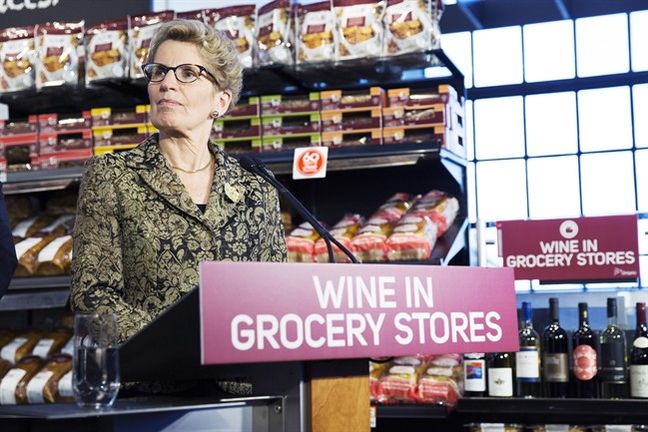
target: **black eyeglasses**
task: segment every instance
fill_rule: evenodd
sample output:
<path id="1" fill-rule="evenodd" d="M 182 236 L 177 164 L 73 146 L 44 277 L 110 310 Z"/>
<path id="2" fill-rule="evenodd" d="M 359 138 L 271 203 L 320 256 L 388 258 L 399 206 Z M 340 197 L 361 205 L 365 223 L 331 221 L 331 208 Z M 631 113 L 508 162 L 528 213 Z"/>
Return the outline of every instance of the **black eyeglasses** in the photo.
<path id="1" fill-rule="evenodd" d="M 192 64 L 183 64 L 173 67 L 169 67 L 162 64 L 154 63 L 143 64 L 141 69 L 149 82 L 162 82 L 169 71 L 173 71 L 177 81 L 187 84 L 194 82 L 199 78 L 202 72 L 209 76 L 216 84 L 218 83 L 215 77 L 203 66 Z"/>

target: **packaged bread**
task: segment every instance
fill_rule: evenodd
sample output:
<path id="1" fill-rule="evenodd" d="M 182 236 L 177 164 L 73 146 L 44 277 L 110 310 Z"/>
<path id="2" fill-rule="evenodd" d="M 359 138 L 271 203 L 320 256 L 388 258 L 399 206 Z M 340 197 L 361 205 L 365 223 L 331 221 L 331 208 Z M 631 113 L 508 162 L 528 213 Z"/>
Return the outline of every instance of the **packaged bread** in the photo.
<path id="1" fill-rule="evenodd" d="M 40 339 L 40 335 L 34 331 L 20 332 L 8 343 L 0 349 L 0 358 L 8 361 L 16 365 L 23 357 L 29 356 Z"/>
<path id="2" fill-rule="evenodd" d="M 29 380 L 26 387 L 26 395 L 28 403 L 32 404 L 41 403 L 59 403 L 72 402 L 73 398 L 71 393 L 68 389 L 66 380 L 71 378 L 72 361 L 72 357 L 62 354 L 53 356 L 38 373 Z"/>
<path id="3" fill-rule="evenodd" d="M 35 273 L 40 276 L 51 276 L 67 274 L 70 270 L 71 266 L 73 241 L 72 236 L 66 234 L 65 236 L 57 237 L 41 250 L 37 257 L 37 265 Z"/>
<path id="4" fill-rule="evenodd" d="M 459 211 L 459 205 L 458 200 L 442 191 L 436 190 L 432 190 L 426 194 L 417 202 L 412 211 L 413 215 L 424 217 L 432 221 L 437 227 L 437 236 L 443 235 L 454 221 Z"/>
<path id="5" fill-rule="evenodd" d="M 40 338 L 32 350 L 31 355 L 37 356 L 41 358 L 46 359 L 55 354 L 60 353 L 61 350 L 72 337 L 72 333 L 69 329 L 61 328 L 60 329 L 52 330 L 44 333 Z"/>
<path id="6" fill-rule="evenodd" d="M 334 11 L 336 16 L 336 28 L 338 33 L 337 38 L 336 57 L 340 60 L 378 56 L 382 54 L 383 31 L 383 17 L 385 5 L 385 1 L 365 0 L 333 0 Z"/>
<path id="7" fill-rule="evenodd" d="M 288 262 L 314 262 L 314 247 L 315 243 L 320 237 L 319 233 L 315 230 L 309 222 L 304 222 L 292 231 L 290 233 L 286 238 L 286 245 L 288 253 Z"/>
<path id="8" fill-rule="evenodd" d="M 141 68 L 147 58 L 150 44 L 154 35 L 161 24 L 174 19 L 174 12 L 168 10 L 154 13 L 139 15 L 130 15 L 129 45 L 130 47 L 129 51 L 130 55 L 129 62 L 129 74 L 132 79 L 145 77 Z"/>
<path id="9" fill-rule="evenodd" d="M 204 22 L 204 14 L 202 9 L 197 10 L 188 11 L 180 12 L 176 12 L 176 19 L 193 20 Z"/>
<path id="10" fill-rule="evenodd" d="M 387 0 L 387 4 L 384 17 L 385 37 L 385 42 L 383 48 L 384 55 L 393 55 L 416 51 L 426 50 L 431 48 L 432 40 L 432 29 L 431 0 Z"/>
<path id="11" fill-rule="evenodd" d="M 398 224 L 394 228 L 393 232 L 389 237 L 386 244 L 387 250 L 387 259 L 390 261 L 420 261 L 429 259 L 437 238 L 437 225 L 427 218 L 413 214 L 408 214 L 399 220 Z"/>
<path id="12" fill-rule="evenodd" d="M 425 370 L 425 364 L 422 358 L 415 356 L 408 357 L 400 357 L 393 359 L 387 370 L 379 380 L 379 392 L 376 399 L 381 403 L 412 403 L 416 402 L 416 390 L 419 375 Z"/>
<path id="13" fill-rule="evenodd" d="M 27 404 L 27 384 L 31 378 L 35 376 L 42 367 L 43 362 L 39 357 L 31 356 L 27 356 L 22 359 L 4 376 L 0 382 L 0 405 L 6 405 Z"/>
<path id="14" fill-rule="evenodd" d="M 316 3 L 305 5 L 298 4 L 296 14 L 296 24 L 297 34 L 296 41 L 297 49 L 296 62 L 299 63 L 305 62 L 330 60 L 334 59 L 335 49 L 335 17 L 329 0 Z"/>
<path id="15" fill-rule="evenodd" d="M 256 36 L 259 65 L 276 64 L 292 64 L 293 60 L 294 34 L 292 24 L 292 17 L 290 0 L 274 0 L 260 7 L 258 11 L 257 29 Z"/>
<path id="16" fill-rule="evenodd" d="M 6 360 L 0 358 L 0 380 L 5 376 L 7 372 L 13 368 L 13 364 L 10 362 Z"/>
<path id="17" fill-rule="evenodd" d="M 5 329 L 0 329 L 0 349 L 12 341 L 15 337 L 15 333 L 12 331 Z"/>
<path id="18" fill-rule="evenodd" d="M 9 92 L 22 90 L 32 88 L 35 84 L 35 61 L 36 57 L 34 35 L 34 27 L 31 26 L 27 27 L 16 27 L 5 29 L 0 32 L 0 61 L 2 64 L 0 71 L 0 92 Z"/>
<path id="19" fill-rule="evenodd" d="M 16 243 L 22 240 L 36 235 L 42 229 L 46 227 L 54 221 L 54 217 L 49 215 L 34 215 L 24 220 L 21 221 L 13 228 L 12 233 L 14 240 Z"/>
<path id="20" fill-rule="evenodd" d="M 75 218 L 75 214 L 64 214 L 57 217 L 49 224 L 38 231 L 36 234 L 40 236 L 51 235 L 55 237 L 63 236 L 71 232 L 73 228 Z"/>
<path id="21" fill-rule="evenodd" d="M 73 23 L 51 22 L 36 26 L 36 51 L 37 55 L 36 66 L 36 87 L 41 88 L 47 86 L 57 86 L 67 84 L 74 85 L 78 84 L 83 73 L 84 55 L 83 39 L 84 31 L 84 21 Z"/>
<path id="22" fill-rule="evenodd" d="M 95 25 L 86 30 L 85 36 L 86 56 L 87 54 L 85 79 L 86 83 L 101 79 L 112 78 L 122 78 L 127 76 L 128 70 L 128 23 L 127 19 L 112 21 L 106 21 Z"/>
<path id="23" fill-rule="evenodd" d="M 380 379 L 388 368 L 389 366 L 389 362 L 381 362 L 369 361 L 369 371 L 370 393 L 370 402 L 378 401 L 377 399 L 381 393 L 380 386 Z"/>
<path id="24" fill-rule="evenodd" d="M 434 356 L 427 362 L 424 371 L 420 374 L 416 392 L 416 398 L 418 402 L 439 404 L 451 407 L 455 407 L 461 394 L 462 382 L 462 376 L 461 357 L 455 354 L 444 354 L 446 355 Z"/>
<path id="25" fill-rule="evenodd" d="M 340 221 L 336 223 L 330 231 L 331 235 L 345 247 L 353 252 L 352 247 L 351 240 L 359 231 L 365 219 L 360 214 L 346 214 Z M 314 251 L 315 262 L 329 262 L 328 251 L 325 240 L 320 238 L 315 244 Z M 341 263 L 350 262 L 349 257 L 344 253 L 334 244 L 332 244 L 335 262 Z"/>
<path id="26" fill-rule="evenodd" d="M 15 271 L 14 276 L 21 277 L 31 276 L 35 275 L 38 264 L 38 256 L 43 249 L 52 241 L 54 240 L 54 236 L 47 236 L 43 237 L 30 237 L 23 240 L 15 245 L 16 255 L 18 260 L 18 264 Z"/>
<path id="27" fill-rule="evenodd" d="M 256 6 L 253 4 L 242 5 L 216 9 L 208 9 L 204 11 L 205 22 L 226 35 L 234 44 L 238 51 L 240 63 L 246 68 L 253 68 L 256 42 L 255 41 Z"/>

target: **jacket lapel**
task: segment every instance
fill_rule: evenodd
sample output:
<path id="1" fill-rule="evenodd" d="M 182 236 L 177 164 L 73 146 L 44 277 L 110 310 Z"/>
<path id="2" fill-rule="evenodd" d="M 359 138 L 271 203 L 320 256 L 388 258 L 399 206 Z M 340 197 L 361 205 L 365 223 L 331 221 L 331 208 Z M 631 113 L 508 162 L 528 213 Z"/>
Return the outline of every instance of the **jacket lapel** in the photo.
<path id="1" fill-rule="evenodd" d="M 152 191 L 156 193 L 164 200 L 172 206 L 181 211 L 196 218 L 201 219 L 201 215 L 199 210 L 176 175 L 170 168 L 159 150 L 158 141 L 158 134 L 152 136 L 141 144 L 135 149 L 127 153 L 125 160 L 126 164 L 136 170 L 141 178 L 149 187 Z"/>

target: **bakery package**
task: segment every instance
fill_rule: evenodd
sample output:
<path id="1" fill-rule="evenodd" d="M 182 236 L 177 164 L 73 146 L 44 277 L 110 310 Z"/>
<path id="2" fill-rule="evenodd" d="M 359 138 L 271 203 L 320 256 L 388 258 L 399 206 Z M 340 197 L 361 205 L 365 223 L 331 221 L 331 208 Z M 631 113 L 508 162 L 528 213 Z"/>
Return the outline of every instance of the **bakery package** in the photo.
<path id="1" fill-rule="evenodd" d="M 351 240 L 355 234 L 359 231 L 365 219 L 359 214 L 346 214 L 341 220 L 336 223 L 330 231 L 330 233 L 335 239 L 352 252 L 352 247 Z M 316 243 L 314 249 L 315 262 L 329 262 L 329 257 L 326 242 L 320 238 Z M 335 262 L 342 263 L 351 262 L 349 257 L 344 253 L 334 244 L 332 246 Z"/>
<path id="2" fill-rule="evenodd" d="M 321 137 L 320 133 L 314 133 L 310 134 L 304 134 L 281 136 L 270 136 L 259 139 L 261 147 L 261 151 L 274 151 L 292 149 L 304 147 L 319 146 L 321 145 Z"/>
<path id="3" fill-rule="evenodd" d="M 409 356 L 407 357 L 397 357 L 390 362 L 388 367 L 379 380 L 375 397 L 378 402 L 383 404 L 400 403 L 413 403 L 417 402 L 416 395 L 417 384 L 419 376 L 425 371 L 425 358 L 422 356 Z"/>
<path id="4" fill-rule="evenodd" d="M 363 110 L 367 108 L 382 107 L 386 105 L 386 93 L 381 87 L 371 87 L 370 88 L 361 90 L 341 90 L 341 89 L 321 91 L 320 95 L 321 111 L 334 110 Z"/>
<path id="5" fill-rule="evenodd" d="M 70 272 L 72 257 L 72 249 L 73 243 L 72 236 L 68 235 L 64 235 L 55 239 L 48 244 L 39 252 L 36 260 L 37 264 L 35 271 L 36 274 L 42 276 L 53 276 L 66 274 Z"/>
<path id="6" fill-rule="evenodd" d="M 73 395 L 71 390 L 72 358 L 68 355 L 60 354 L 52 356 L 42 369 L 27 382 L 26 389 L 26 395 L 28 404 L 45 403 L 64 403 L 73 402 Z"/>
<path id="7" fill-rule="evenodd" d="M 121 20 L 102 22 L 86 30 L 85 38 L 86 54 L 86 69 L 85 78 L 86 84 L 96 80 L 110 78 L 123 78 L 127 76 L 128 70 L 128 22 L 126 18 Z"/>
<path id="8" fill-rule="evenodd" d="M 32 88 L 35 84 L 35 64 L 36 56 L 34 38 L 34 27 L 17 27 L 5 29 L 0 32 L 0 61 L 2 64 L 0 71 L 0 92 L 9 92 L 22 90 Z"/>
<path id="9" fill-rule="evenodd" d="M 276 64 L 293 64 L 294 35 L 292 23 L 291 0 L 275 0 L 260 7 L 258 11 L 257 30 L 256 36 L 259 65 Z"/>
<path id="10" fill-rule="evenodd" d="M 130 21 L 129 40 L 130 47 L 129 72 L 131 78 L 143 78 L 144 74 L 141 68 L 147 58 L 150 44 L 154 35 L 161 24 L 174 19 L 175 15 L 173 11 L 168 10 L 155 13 L 129 16 Z"/>
<path id="11" fill-rule="evenodd" d="M 73 23 L 51 22 L 36 26 L 35 32 L 36 36 L 36 87 L 40 88 L 48 86 L 58 86 L 66 84 L 74 85 L 82 82 L 81 78 L 84 70 L 84 48 L 83 44 L 84 28 L 84 21 Z"/>
<path id="12" fill-rule="evenodd" d="M 240 62 L 246 68 L 250 68 L 254 66 L 254 57 L 256 41 L 255 36 L 256 8 L 255 4 L 248 4 L 217 9 L 208 9 L 204 11 L 205 22 L 209 25 L 222 32 L 233 42 L 238 52 Z"/>
<path id="13" fill-rule="evenodd" d="M 0 405 L 8 405 L 25 404 L 28 402 L 27 395 L 27 384 L 31 378 L 37 374 L 43 365 L 43 361 L 39 357 L 33 356 L 27 356 L 19 361 L 12 369 L 7 372 L 0 382 Z"/>
<path id="14" fill-rule="evenodd" d="M 419 199 L 412 210 L 412 215 L 423 217 L 428 219 L 437 226 L 437 236 L 443 235 L 454 222 L 459 210 L 459 204 L 457 199 L 442 191 L 436 190 L 432 190 Z"/>
<path id="15" fill-rule="evenodd" d="M 463 387 L 462 371 L 462 359 L 460 355 L 454 354 L 446 354 L 429 357 L 424 370 L 419 376 L 415 397 L 418 403 L 428 403 L 440 405 L 444 405 L 451 408 L 456 406 Z"/>
<path id="16" fill-rule="evenodd" d="M 382 132 L 380 128 L 361 131 L 330 131 L 322 132 L 322 145 L 329 147 L 377 145 L 382 144 Z"/>
<path id="17" fill-rule="evenodd" d="M 387 240 L 387 259 L 390 261 L 421 261 L 429 259 L 437 238 L 437 225 L 425 217 L 412 214 L 408 214 L 399 220 L 392 233 Z"/>
<path id="18" fill-rule="evenodd" d="M 314 262 L 314 246 L 316 242 L 320 237 L 319 233 L 315 230 L 309 222 L 304 222 L 292 231 L 290 233 L 285 239 L 288 253 L 288 262 Z"/>
<path id="19" fill-rule="evenodd" d="M 298 4 L 296 14 L 296 21 L 297 36 L 296 40 L 297 48 L 296 63 L 331 60 L 334 59 L 335 49 L 335 16 L 331 7 L 331 4 L 329 0 L 306 5 Z"/>
<path id="20" fill-rule="evenodd" d="M 0 358 L 15 364 L 19 363 L 23 358 L 29 356 L 40 339 L 41 338 L 38 332 L 34 331 L 21 331 L 16 334 L 13 339 L 3 346 L 0 350 Z"/>
<path id="21" fill-rule="evenodd" d="M 433 18 L 431 12 L 431 0 L 387 0 L 387 5 L 384 16 L 385 40 L 382 52 L 386 55 L 394 55 L 411 52 L 432 49 L 432 44 Z"/>
<path id="22" fill-rule="evenodd" d="M 29 237 L 15 245 L 16 255 L 18 260 L 18 264 L 15 271 L 14 276 L 19 277 L 34 276 L 39 263 L 38 261 L 38 257 L 40 253 L 48 244 L 54 240 L 54 236 L 49 235 L 44 237 Z"/>
<path id="23" fill-rule="evenodd" d="M 13 227 L 12 232 L 13 238 L 15 243 L 18 243 L 26 238 L 34 236 L 44 228 L 51 224 L 56 219 L 50 215 L 33 215 L 21 220 Z"/>
<path id="24" fill-rule="evenodd" d="M 47 359 L 53 355 L 59 353 L 61 350 L 72 337 L 72 330 L 65 328 L 60 328 L 42 333 L 40 338 L 32 350 L 31 355 L 37 356 L 43 359 Z"/>
<path id="25" fill-rule="evenodd" d="M 337 110 L 323 111 L 321 116 L 323 132 L 334 131 L 363 131 L 375 129 L 381 129 L 382 125 L 382 113 L 380 107 L 367 109 L 361 111 Z"/>
<path id="26" fill-rule="evenodd" d="M 320 96 L 319 92 L 311 92 L 307 94 L 287 95 L 275 94 L 261 96 L 261 116 L 280 114 L 295 113 L 308 113 L 320 111 Z"/>
<path id="27" fill-rule="evenodd" d="M 380 56 L 382 52 L 383 34 L 383 25 L 382 21 L 385 7 L 385 1 L 356 0 L 332 0 L 336 17 L 337 43 L 336 56 L 338 60 Z"/>
<path id="28" fill-rule="evenodd" d="M 261 133 L 263 137 L 272 136 L 282 136 L 298 134 L 308 134 L 320 132 L 321 126 L 320 113 L 297 113 L 295 114 L 290 114 L 261 117 Z"/>

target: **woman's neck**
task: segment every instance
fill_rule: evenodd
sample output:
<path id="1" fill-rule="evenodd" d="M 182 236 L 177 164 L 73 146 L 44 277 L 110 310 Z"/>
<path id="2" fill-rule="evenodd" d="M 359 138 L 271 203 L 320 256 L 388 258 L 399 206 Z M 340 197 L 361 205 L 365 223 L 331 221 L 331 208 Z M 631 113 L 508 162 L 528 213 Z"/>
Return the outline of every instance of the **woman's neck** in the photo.
<path id="1" fill-rule="evenodd" d="M 186 134 L 180 135 L 171 134 L 160 131 L 159 140 L 160 151 L 168 161 L 171 166 L 180 168 L 187 171 L 192 171 L 197 170 L 209 162 L 211 157 L 207 143 L 209 139 L 209 131 L 206 133 L 197 133 L 190 136 Z"/>

